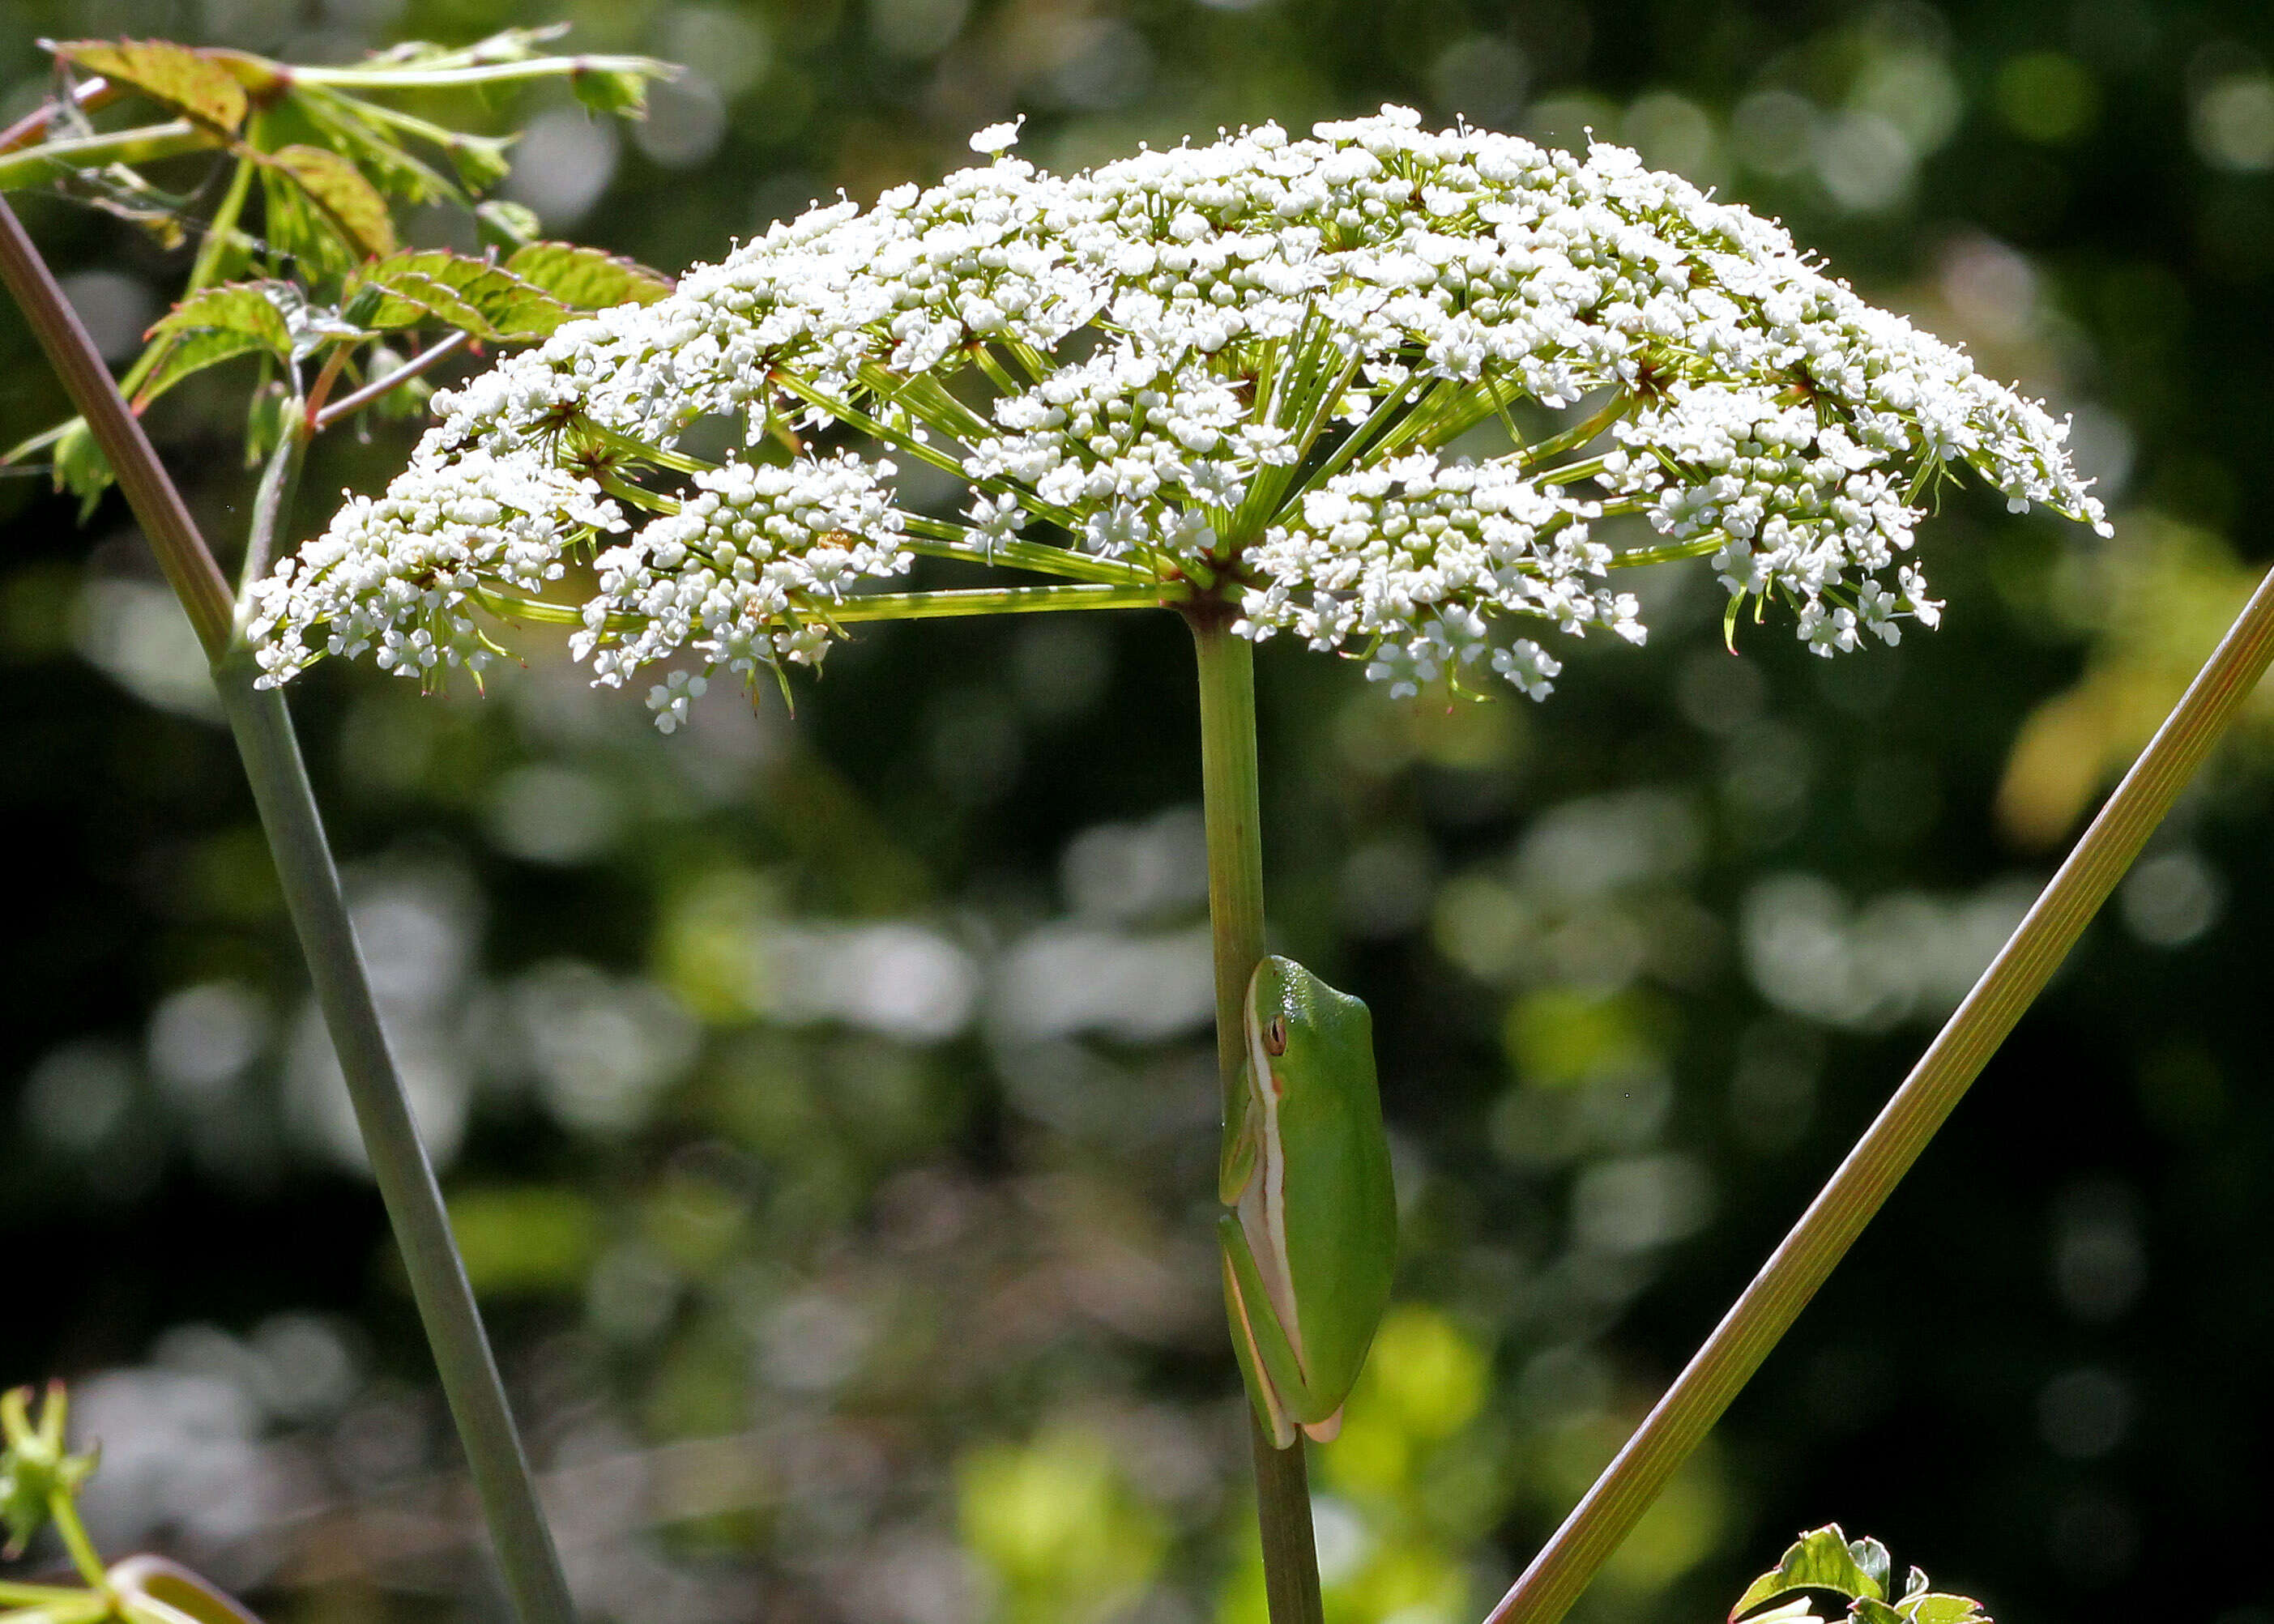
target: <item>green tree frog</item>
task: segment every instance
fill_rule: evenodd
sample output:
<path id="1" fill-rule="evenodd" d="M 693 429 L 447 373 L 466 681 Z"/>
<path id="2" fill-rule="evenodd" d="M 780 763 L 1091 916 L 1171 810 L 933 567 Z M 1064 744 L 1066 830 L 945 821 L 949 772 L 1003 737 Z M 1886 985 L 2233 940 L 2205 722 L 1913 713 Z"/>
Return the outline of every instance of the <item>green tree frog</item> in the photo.
<path id="1" fill-rule="evenodd" d="M 1231 1210 L 1218 1220 L 1227 1305 L 1241 1371 L 1260 1422 L 1276 1447 L 1291 1446 L 1298 1427 L 1322 1442 L 1338 1434 L 1344 1401 L 1353 1386 L 1388 1302 L 1397 1249 L 1395 1195 L 1366 1006 L 1284 958 L 1266 957 L 1251 977 L 1244 1005 L 1245 1083 L 1237 1119 L 1227 1124 L 1219 1180 L 1219 1197 Z"/>

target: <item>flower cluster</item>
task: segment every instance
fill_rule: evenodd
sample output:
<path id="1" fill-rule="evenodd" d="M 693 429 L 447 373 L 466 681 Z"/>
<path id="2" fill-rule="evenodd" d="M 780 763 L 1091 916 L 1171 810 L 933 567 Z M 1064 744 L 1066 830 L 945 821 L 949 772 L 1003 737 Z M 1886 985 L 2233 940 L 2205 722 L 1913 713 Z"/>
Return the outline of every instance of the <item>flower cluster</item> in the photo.
<path id="1" fill-rule="evenodd" d="M 255 589 L 253 631 L 271 684 L 321 655 L 372 650 L 393 670 L 479 665 L 495 650 L 478 615 L 525 613 L 588 561 L 599 590 L 578 607 L 576 652 L 608 684 L 667 658 L 753 678 L 761 665 L 817 662 L 854 603 L 927 553 L 1064 576 L 1050 605 L 1220 598 L 1254 639 L 1283 631 L 1367 658 L 1369 673 L 1406 687 L 1488 666 L 1537 697 L 1559 669 L 1551 654 L 1502 626 L 1643 638 L 1636 601 L 1605 584 L 1621 564 L 1709 555 L 1732 595 L 1786 604 L 1811 646 L 1828 655 L 1938 612 L 1909 553 L 1926 485 L 1965 464 L 2009 500 L 2105 526 L 2063 451 L 2065 425 L 1975 372 L 1969 358 L 1824 276 L 1774 225 L 1600 144 L 1584 159 L 1484 131 L 1426 132 L 1406 109 L 1288 135 L 1274 124 L 1058 177 L 1010 154 L 1015 124 L 974 138 L 994 162 L 877 201 L 818 207 L 686 276 L 670 297 L 574 323 L 434 403 L 442 416 L 385 498 L 350 500 L 324 535 Z M 903 507 L 884 454 L 954 477 L 970 493 L 955 518 Z M 688 428 L 727 415 L 741 442 L 719 464 L 688 454 Z M 1622 554 L 1601 539 L 1605 517 L 1640 514 L 1664 544 Z M 659 688 L 660 716 L 675 721 L 695 684 Z"/>

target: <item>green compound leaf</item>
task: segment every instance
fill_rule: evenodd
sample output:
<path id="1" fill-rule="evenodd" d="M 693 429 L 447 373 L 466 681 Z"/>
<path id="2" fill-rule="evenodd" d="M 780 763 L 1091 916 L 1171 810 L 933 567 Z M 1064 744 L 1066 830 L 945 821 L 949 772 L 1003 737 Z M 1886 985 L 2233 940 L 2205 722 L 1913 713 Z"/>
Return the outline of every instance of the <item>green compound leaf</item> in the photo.
<path id="1" fill-rule="evenodd" d="M 282 172 L 312 202 L 359 258 L 379 258 L 394 252 L 397 244 L 392 219 L 384 197 L 351 162 L 328 148 L 296 143 L 267 155 L 271 173 Z M 277 189 L 269 189 L 273 199 Z"/>
<path id="2" fill-rule="evenodd" d="M 1785 1553 L 1778 1567 L 1756 1579 L 1729 1613 L 1733 1620 L 1755 1608 L 1802 1590 L 1828 1590 L 1847 1598 L 1884 1601 L 1884 1588 L 1864 1568 L 1837 1523 L 1805 1534 Z M 1884 1548 L 1879 1552 L 1880 1562 L 1885 1563 Z"/>
<path id="3" fill-rule="evenodd" d="M 164 41 L 64 41 L 49 48 L 58 58 L 135 90 L 225 134 L 234 134 L 243 124 L 249 108 L 244 86 L 234 74 L 200 52 Z"/>
<path id="4" fill-rule="evenodd" d="M 507 269 L 576 310 L 594 310 L 626 303 L 651 305 L 671 291 L 672 279 L 646 267 L 599 249 L 560 242 L 534 242 L 516 250 L 504 263 Z"/>
<path id="5" fill-rule="evenodd" d="M 379 289 L 384 297 L 362 320 L 371 327 L 384 328 L 411 326 L 430 316 L 486 341 L 540 337 L 553 331 L 569 313 L 561 301 L 506 267 L 443 250 L 399 253 L 365 267 L 358 278 L 361 288 Z"/>

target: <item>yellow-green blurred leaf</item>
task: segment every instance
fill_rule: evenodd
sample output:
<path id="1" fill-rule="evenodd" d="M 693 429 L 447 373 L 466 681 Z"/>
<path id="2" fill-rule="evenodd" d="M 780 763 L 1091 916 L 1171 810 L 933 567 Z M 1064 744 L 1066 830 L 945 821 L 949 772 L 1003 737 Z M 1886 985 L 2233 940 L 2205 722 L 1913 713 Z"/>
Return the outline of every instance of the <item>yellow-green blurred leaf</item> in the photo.
<path id="1" fill-rule="evenodd" d="M 658 271 L 599 249 L 558 242 L 538 242 L 516 250 L 506 261 L 507 270 L 549 293 L 573 309 L 591 310 L 628 303 L 650 305 L 671 291 L 672 281 Z"/>
<path id="2" fill-rule="evenodd" d="M 1169 1532 L 1162 1515 L 1136 1494 L 1111 1448 L 1092 1432 L 1062 1426 L 1045 1432 L 1023 1447 L 996 1444 L 973 1452 L 959 1462 L 956 1473 L 958 1522 L 967 1548 L 990 1569 L 999 1587 L 995 1617 L 1012 1624 L 1078 1624 L 1125 1610 L 1141 1596 L 1160 1567 Z"/>
<path id="3" fill-rule="evenodd" d="M 548 1185 L 520 1185 L 468 1190 L 454 1194 L 448 1204 L 452 1224 L 471 1282 L 478 1292 L 536 1294 L 579 1290 L 604 1236 L 601 1214 L 589 1198 L 569 1188 Z"/>
<path id="4" fill-rule="evenodd" d="M 2119 777 L 2153 733 L 2255 586 L 2257 574 L 2240 562 L 2225 541 L 2215 536 L 2151 513 L 2128 517 L 2118 540 L 2074 558 L 2064 592 L 2094 639 L 2083 674 L 2074 686 L 2044 703 L 2027 718 L 2010 751 L 1996 804 L 1998 821 L 2014 843 L 2033 850 L 2054 845 L 2070 831 L 2102 789 Z M 2274 729 L 2274 688 L 2262 686 L 2247 703 L 2241 725 L 2263 739 Z"/>
<path id="5" fill-rule="evenodd" d="M 64 41 L 53 46 L 55 55 L 83 69 L 139 92 L 200 123 L 233 135 L 243 124 L 249 106 L 245 88 L 234 73 L 199 51 L 165 41 Z"/>

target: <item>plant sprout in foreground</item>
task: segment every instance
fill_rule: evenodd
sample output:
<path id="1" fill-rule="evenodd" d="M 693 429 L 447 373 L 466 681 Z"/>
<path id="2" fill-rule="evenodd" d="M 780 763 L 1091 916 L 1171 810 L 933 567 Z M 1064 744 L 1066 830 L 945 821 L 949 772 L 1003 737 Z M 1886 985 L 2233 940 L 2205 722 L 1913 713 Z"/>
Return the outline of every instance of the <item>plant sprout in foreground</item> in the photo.
<path id="1" fill-rule="evenodd" d="M 818 663 L 846 622 L 892 615 L 1175 603 L 1224 605 L 1255 641 L 1282 631 L 1353 653 L 1400 689 L 1489 667 L 1538 698 L 1561 666 L 1524 628 L 1645 635 L 1636 599 L 1605 584 L 1612 568 L 1711 553 L 1736 611 L 1774 597 L 1826 655 L 1939 613 L 1908 550 L 1928 490 L 1950 465 L 1969 464 L 2020 509 L 2038 503 L 2105 528 L 2045 411 L 1977 374 L 1968 358 L 1817 271 L 1779 228 L 1604 145 L 1582 159 L 1485 131 L 1424 132 L 1411 111 L 1391 108 L 1291 140 L 1276 124 L 1059 178 L 1007 154 L 935 185 L 814 210 L 685 276 L 671 297 L 577 321 L 434 402 L 441 417 L 385 496 L 351 499 L 323 534 L 256 588 L 251 629 L 272 686 L 323 654 L 361 655 L 422 680 L 498 657 L 497 620 L 575 620 L 575 651 L 608 685 L 674 656 L 699 663 L 651 691 L 666 731 L 708 674 Z M 957 558 L 1080 583 L 1020 593 L 874 595 L 922 554 Z M 894 474 L 917 462 L 968 483 L 970 500 L 953 520 L 900 505 Z M 724 414 L 739 421 L 742 447 L 712 462 L 681 447 L 690 427 Z M 1594 534 L 1600 519 L 1643 514 L 1665 545 L 1617 553 Z M 1474 461 L 1452 447 L 1496 420 L 1514 448 Z M 975 136 L 975 149 L 1006 154 L 1016 128 Z"/>

